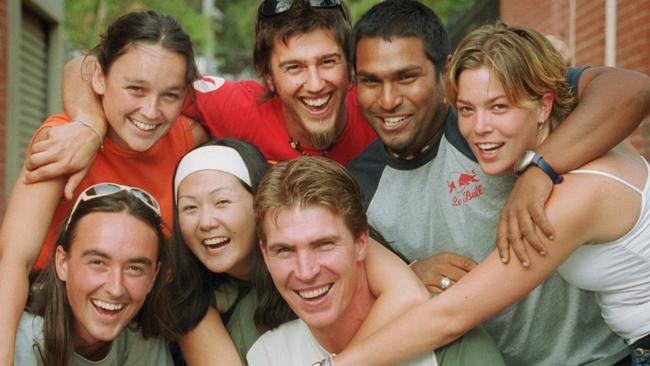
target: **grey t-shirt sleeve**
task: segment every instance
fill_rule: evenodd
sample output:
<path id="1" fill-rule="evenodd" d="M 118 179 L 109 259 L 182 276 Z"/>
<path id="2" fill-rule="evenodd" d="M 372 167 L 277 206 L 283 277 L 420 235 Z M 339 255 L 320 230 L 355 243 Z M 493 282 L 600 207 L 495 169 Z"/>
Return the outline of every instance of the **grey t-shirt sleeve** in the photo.
<path id="1" fill-rule="evenodd" d="M 582 74 L 588 67 L 580 67 L 576 68 L 572 67 L 567 70 L 567 81 L 571 88 L 572 95 L 576 98 L 578 98 L 579 81 Z"/>

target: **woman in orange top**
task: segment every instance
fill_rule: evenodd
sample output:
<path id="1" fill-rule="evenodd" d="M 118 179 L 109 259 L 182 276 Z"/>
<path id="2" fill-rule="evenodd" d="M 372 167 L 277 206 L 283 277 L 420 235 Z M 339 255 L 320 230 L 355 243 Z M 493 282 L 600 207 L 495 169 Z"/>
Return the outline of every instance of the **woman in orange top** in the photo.
<path id="1" fill-rule="evenodd" d="M 191 82 L 197 75 L 191 40 L 173 18 L 149 11 L 126 14 L 114 22 L 102 36 L 100 43 L 93 51 L 98 61 L 92 75 L 92 87 L 101 99 L 102 107 L 108 121 L 106 136 L 100 143 L 101 149 L 86 176 L 75 192 L 74 198 L 87 187 L 98 182 L 112 182 L 140 187 L 153 194 L 160 203 L 164 222 L 171 226 L 171 179 L 176 162 L 198 142 L 205 139 L 205 132 L 190 120 L 179 117 L 183 102 Z M 0 315 L 0 364 L 12 364 L 16 330 L 28 293 L 28 276 L 41 250 L 45 248 L 38 263 L 41 267 L 47 261 L 61 221 L 69 211 L 72 201 L 62 200 L 66 176 L 28 185 L 23 182 L 25 172 L 23 168 L 10 196 L 0 232 L 0 304 L 3 310 Z M 32 144 L 42 139 L 41 131 L 54 125 L 65 123 L 81 123 L 94 130 L 101 140 L 101 135 L 85 121 L 71 121 L 64 115 L 50 117 L 34 136 Z"/>

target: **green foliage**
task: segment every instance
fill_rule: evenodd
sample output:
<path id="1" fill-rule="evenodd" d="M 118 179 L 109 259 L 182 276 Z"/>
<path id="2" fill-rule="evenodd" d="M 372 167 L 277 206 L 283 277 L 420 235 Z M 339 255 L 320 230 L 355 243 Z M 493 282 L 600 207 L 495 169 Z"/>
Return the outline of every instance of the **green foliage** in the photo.
<path id="1" fill-rule="evenodd" d="M 214 0 L 214 4 L 220 15 L 213 19 L 208 19 L 200 15 L 202 0 L 66 0 L 65 29 L 72 47 L 78 50 L 86 50 L 95 46 L 99 39 L 99 34 L 118 16 L 133 10 L 152 9 L 175 16 L 190 35 L 194 43 L 197 55 L 201 55 L 207 50 L 212 53 L 217 60 L 218 72 L 222 74 L 252 76 L 252 51 L 254 43 L 254 22 L 256 9 L 261 0 Z M 450 18 L 475 0 L 419 0 L 423 3 L 435 10 L 446 25 Z M 378 0 L 346 0 L 354 21 L 358 20 L 368 9 L 378 2 Z"/>
<path id="2" fill-rule="evenodd" d="M 476 0 L 420 0 L 420 2 L 426 5 L 435 11 L 438 16 L 442 19 L 443 23 L 447 24 L 448 21 L 451 17 L 471 3 Z M 378 0 L 347 0 L 346 2 L 352 14 L 353 21 L 358 20 L 366 11 L 379 2 Z"/>
<path id="3" fill-rule="evenodd" d="M 64 28 L 71 48 L 82 51 L 93 48 L 99 41 L 99 36 L 113 20 L 122 15 L 131 11 L 152 9 L 176 17 L 192 39 L 196 50 L 200 52 L 205 45 L 205 19 L 193 8 L 183 1 L 167 0 L 65 0 L 65 13 Z"/>
<path id="4" fill-rule="evenodd" d="M 254 21 L 259 0 L 215 0 L 215 6 L 222 12 L 223 16 L 216 29 L 215 36 L 215 57 L 220 61 L 219 72 L 235 75 L 245 72 L 252 75 L 252 53 L 254 45 Z"/>

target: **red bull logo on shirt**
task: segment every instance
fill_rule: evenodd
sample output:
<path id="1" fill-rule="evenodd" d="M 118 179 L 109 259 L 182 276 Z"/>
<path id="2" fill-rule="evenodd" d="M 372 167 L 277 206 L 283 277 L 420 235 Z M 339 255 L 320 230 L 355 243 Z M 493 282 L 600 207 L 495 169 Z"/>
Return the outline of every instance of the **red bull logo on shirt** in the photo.
<path id="1" fill-rule="evenodd" d="M 483 194 L 483 191 L 481 182 L 477 175 L 476 171 L 473 168 L 470 173 L 458 172 L 452 173 L 452 179 L 447 181 L 448 192 L 451 196 L 451 203 L 454 208 L 462 205 Z"/>

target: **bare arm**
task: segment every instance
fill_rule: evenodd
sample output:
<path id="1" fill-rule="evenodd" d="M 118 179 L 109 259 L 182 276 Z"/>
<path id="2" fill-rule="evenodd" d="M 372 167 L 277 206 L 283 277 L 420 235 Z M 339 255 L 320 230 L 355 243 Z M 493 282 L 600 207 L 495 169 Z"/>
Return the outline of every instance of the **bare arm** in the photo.
<path id="1" fill-rule="evenodd" d="M 205 130 L 204 127 L 195 121 L 191 119 L 189 119 L 192 132 L 192 135 L 194 146 L 198 146 L 200 144 L 208 140 L 208 135 Z"/>
<path id="2" fill-rule="evenodd" d="M 63 187 L 63 179 L 55 180 L 29 185 L 23 184 L 24 168 L 12 190 L 4 216 L 4 220 L 0 229 L 0 296 L 0 339 L 0 365 L 13 365 L 16 332 L 28 295 L 28 278 L 30 270 L 40 251 L 55 210 L 60 198 Z"/>
<path id="3" fill-rule="evenodd" d="M 633 132 L 650 112 L 650 77 L 638 72 L 617 68 L 598 67 L 585 70 L 579 82 L 579 103 L 571 114 L 566 119 L 537 149 L 558 173 L 565 173 L 603 155 L 621 142 Z"/>
<path id="4" fill-rule="evenodd" d="M 417 277 L 404 262 L 382 245 L 370 238 L 368 254 L 366 261 L 366 267 L 371 291 L 377 299 L 361 327 L 351 341 L 352 345 L 357 340 L 368 336 L 402 313 L 425 301 L 429 298 L 429 294 Z"/>
<path id="5" fill-rule="evenodd" d="M 80 56 L 66 63 L 64 70 L 64 76 L 62 90 L 64 109 L 71 118 L 78 118 L 87 122 L 97 129 L 101 134 L 106 135 L 107 121 L 100 100 L 94 92 L 91 85 L 92 74 L 95 67 L 99 67 L 97 63 L 97 59 L 93 56 Z"/>
<path id="6" fill-rule="evenodd" d="M 92 70 L 97 66 L 95 57 L 89 56 L 80 56 L 68 62 L 64 68 L 63 91 L 62 89 L 64 109 L 72 120 L 79 120 L 93 126 L 94 130 L 79 123 L 73 123 L 51 128 L 44 133 L 42 140 L 33 145 L 31 154 L 27 155 L 25 165 L 28 171 L 25 182 L 30 183 L 47 180 L 67 174 L 72 174 L 65 189 L 68 198 L 85 175 L 87 169 L 91 164 L 100 145 L 97 133 L 104 136 L 106 132 L 106 121 L 102 106 L 91 86 L 91 80 Z"/>
<path id="7" fill-rule="evenodd" d="M 335 366 L 360 365 L 391 365 L 407 360 L 451 342 L 463 334 L 519 300 L 547 278 L 580 243 L 586 242 L 599 235 L 598 230 L 603 231 L 611 230 L 607 223 L 612 220 L 604 212 L 618 212 L 610 206 L 600 210 L 594 209 L 600 203 L 594 199 L 594 192 L 578 192 L 574 190 L 555 199 L 555 194 L 547 206 L 547 212 L 551 221 L 557 228 L 557 237 L 554 242 L 546 241 L 550 249 L 544 261 L 536 251 L 530 255 L 536 260 L 527 268 L 514 263 L 502 265 L 496 250 L 455 285 L 434 298 L 404 314 L 371 336 L 346 349 L 335 358 Z M 575 208 L 568 213 L 566 207 Z"/>
<path id="8" fill-rule="evenodd" d="M 186 334 L 179 342 L 185 359 L 188 365 L 193 366 L 210 366 L 214 365 L 235 366 L 242 366 L 242 362 L 233 342 L 228 333 L 217 311 L 213 308 L 209 306 L 208 311 L 204 317 L 195 328 Z"/>
<path id="9" fill-rule="evenodd" d="M 580 79 L 579 86 L 579 104 L 566 119 L 536 150 L 559 173 L 565 173 L 602 155 L 630 135 L 650 112 L 650 77 L 637 72 L 616 68 L 597 67 L 585 70 Z M 545 251 L 541 239 L 542 234 L 552 239 L 554 230 L 544 212 L 544 205 L 550 196 L 553 186 L 550 180 L 539 168 L 531 167 L 518 178 L 501 212 L 501 217 L 498 229 L 497 246 L 505 263 L 509 260 L 509 246 L 513 247 L 515 253 L 521 262 L 529 262 L 527 252 L 522 237 L 538 251 Z"/>

